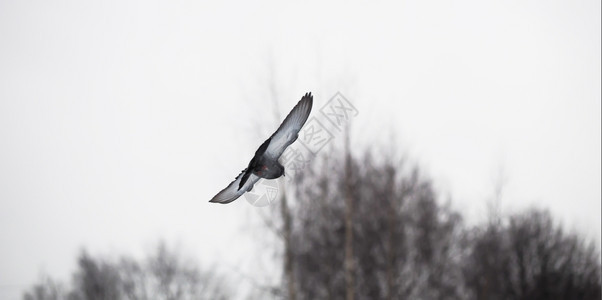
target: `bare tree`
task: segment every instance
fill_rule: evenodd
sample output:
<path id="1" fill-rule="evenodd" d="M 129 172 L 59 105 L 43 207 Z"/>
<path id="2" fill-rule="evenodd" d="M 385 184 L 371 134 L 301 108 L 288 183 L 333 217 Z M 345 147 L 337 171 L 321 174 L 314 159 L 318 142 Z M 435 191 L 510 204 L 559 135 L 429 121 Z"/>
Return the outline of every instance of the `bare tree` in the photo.
<path id="1" fill-rule="evenodd" d="M 353 297 L 360 299 L 413 299 L 418 298 L 435 299 L 458 298 L 461 293 L 462 283 L 459 254 L 461 246 L 456 242 L 461 233 L 461 218 L 447 207 L 439 205 L 431 184 L 421 176 L 416 168 L 410 172 L 406 171 L 401 162 L 395 164 L 393 160 L 376 161 L 369 152 L 361 158 L 350 155 L 344 158 L 348 163 L 334 157 L 317 159 L 299 178 L 297 192 L 298 204 L 294 212 L 299 223 L 293 231 L 293 239 L 296 277 L 299 284 L 299 297 L 306 299 L 342 299 L 349 296 L 347 259 L 340 249 L 347 249 L 348 238 L 347 227 L 353 231 L 352 256 L 354 265 L 353 274 Z M 346 200 L 352 202 L 353 216 L 351 226 L 347 226 L 349 218 Z"/>
<path id="2" fill-rule="evenodd" d="M 293 216 L 291 213 L 291 208 L 290 197 L 285 186 L 281 184 L 279 192 L 279 199 L 269 208 L 270 215 L 260 214 L 265 226 L 272 231 L 278 239 L 282 240 L 282 263 L 283 287 L 273 288 L 275 287 L 262 287 L 263 290 L 267 290 L 272 296 L 284 296 L 285 293 L 287 299 L 292 300 L 297 300 L 295 273 L 293 270 L 293 261 L 291 239 L 291 235 L 293 224 Z M 267 97 L 272 108 L 273 124 L 277 126 L 282 122 L 282 115 L 279 107 L 280 95 L 279 90 L 282 83 L 277 80 L 277 69 L 274 63 L 274 58 L 270 55 L 267 62 L 267 77 L 265 81 L 267 89 Z"/>
<path id="3" fill-rule="evenodd" d="M 76 300 L 84 299 L 91 300 L 103 300 L 120 299 L 121 295 L 120 290 L 120 279 L 117 267 L 108 262 L 92 258 L 87 252 L 83 251 L 78 260 L 78 265 L 79 269 L 75 274 L 73 278 L 74 284 L 74 288 L 69 295 L 69 299 Z"/>
<path id="4" fill-rule="evenodd" d="M 228 295 L 222 280 L 213 270 L 201 270 L 195 262 L 185 258 L 161 242 L 156 248 L 145 260 L 139 261 L 125 256 L 116 262 L 106 259 L 92 257 L 84 250 L 78 259 L 78 269 L 73 276 L 73 285 L 68 292 L 64 291 L 60 285 L 49 279 L 45 279 L 42 283 L 37 284 L 24 294 L 24 300 L 57 300 L 61 299 L 78 300 L 88 300 L 105 299 L 118 300 L 122 299 L 141 300 L 162 299 L 160 300 L 228 299 Z"/>
<path id="5" fill-rule="evenodd" d="M 163 241 L 157 246 L 153 253 L 142 262 L 138 262 L 130 258 L 122 258 L 118 265 L 121 281 L 120 288 L 124 299 L 163 299 L 167 300 L 188 299 L 228 299 L 221 277 L 209 270 L 201 270 L 196 263 L 180 255 L 174 250 L 169 248 Z"/>
<path id="6" fill-rule="evenodd" d="M 345 200 L 345 247 L 344 245 L 345 257 L 344 264 L 345 270 L 346 292 L 346 300 L 353 300 L 355 295 L 355 269 L 353 248 L 354 240 L 353 220 L 354 206 L 352 195 L 353 182 L 352 181 L 351 156 L 349 146 L 350 137 L 348 127 L 345 133 L 345 141 L 344 146 L 345 150 L 344 173 L 344 179 L 343 192 Z"/>
<path id="7" fill-rule="evenodd" d="M 61 300 L 66 299 L 67 296 L 62 285 L 54 280 L 47 276 L 42 276 L 39 283 L 36 283 L 30 290 L 25 292 L 23 296 L 23 300 Z"/>
<path id="8" fill-rule="evenodd" d="M 465 273 L 467 286 L 473 299 L 601 299 L 601 279 L 600 254 L 593 243 L 587 243 L 575 233 L 566 233 L 552 218 L 547 210 L 530 210 L 523 213 L 512 215 L 498 225 L 491 223 L 483 230 L 476 230 L 471 238 L 470 245 L 470 253 L 465 264 Z"/>

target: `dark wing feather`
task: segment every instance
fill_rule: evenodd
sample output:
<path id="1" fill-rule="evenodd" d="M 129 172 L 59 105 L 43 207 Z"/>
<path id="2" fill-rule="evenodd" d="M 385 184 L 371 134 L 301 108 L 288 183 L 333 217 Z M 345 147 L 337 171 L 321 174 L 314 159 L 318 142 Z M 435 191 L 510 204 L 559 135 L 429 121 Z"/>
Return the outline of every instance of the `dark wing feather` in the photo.
<path id="1" fill-rule="evenodd" d="M 281 156 L 285 149 L 297 139 L 299 132 L 309 117 L 313 103 L 313 97 L 310 93 L 306 93 L 288 115 L 273 135 L 266 141 L 269 144 L 264 153 L 268 158 L 276 160 Z"/>
<path id="2" fill-rule="evenodd" d="M 229 184 L 226 188 L 221 191 L 208 202 L 225 204 L 234 201 L 246 192 L 252 190 L 254 185 L 260 178 L 250 172 L 247 180 L 241 188 L 238 188 L 243 176 L 246 172 L 246 168 L 238 175 L 234 181 Z"/>
<path id="3" fill-rule="evenodd" d="M 247 167 L 246 171 L 243 171 L 242 177 L 240 181 L 239 182 L 238 186 L 238 190 L 242 189 L 244 185 L 245 184 L 252 173 L 252 169 L 248 168 Z"/>
<path id="4" fill-rule="evenodd" d="M 257 166 L 257 162 L 264 153 L 266 150 L 270 142 L 270 139 L 268 139 L 259 147 L 255 154 L 253 158 L 250 162 L 248 166 L 243 172 L 244 173 L 242 178 L 239 184 L 239 189 L 242 188 L 251 173 L 254 172 Z"/>

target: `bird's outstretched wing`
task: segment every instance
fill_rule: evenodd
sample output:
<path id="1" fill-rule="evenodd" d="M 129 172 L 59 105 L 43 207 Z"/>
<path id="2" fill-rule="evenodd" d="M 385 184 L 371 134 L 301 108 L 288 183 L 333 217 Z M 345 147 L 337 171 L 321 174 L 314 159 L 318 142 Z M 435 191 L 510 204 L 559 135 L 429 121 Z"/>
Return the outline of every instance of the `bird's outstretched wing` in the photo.
<path id="1" fill-rule="evenodd" d="M 260 178 L 254 174 L 251 173 L 246 181 L 243 186 L 239 190 L 239 185 L 242 178 L 245 173 L 246 169 L 238 175 L 234 181 L 230 183 L 227 187 L 214 196 L 209 202 L 216 203 L 226 204 L 231 202 L 237 199 L 243 194 L 248 191 L 252 190 L 254 185 Z"/>
<path id="2" fill-rule="evenodd" d="M 299 132 L 309 117 L 313 103 L 313 97 L 310 93 L 306 93 L 288 115 L 273 135 L 267 141 L 269 144 L 264 153 L 265 156 L 271 159 L 277 160 L 288 146 L 292 144 L 297 138 Z"/>

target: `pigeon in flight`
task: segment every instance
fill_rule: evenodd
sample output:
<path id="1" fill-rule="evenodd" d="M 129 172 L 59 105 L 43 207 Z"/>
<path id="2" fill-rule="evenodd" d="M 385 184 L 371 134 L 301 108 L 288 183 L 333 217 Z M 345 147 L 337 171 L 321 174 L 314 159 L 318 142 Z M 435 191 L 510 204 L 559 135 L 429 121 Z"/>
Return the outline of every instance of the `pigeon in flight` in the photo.
<path id="1" fill-rule="evenodd" d="M 260 178 L 271 179 L 275 179 L 284 175 L 284 167 L 277 161 L 288 146 L 292 144 L 297 138 L 300 130 L 307 120 L 312 108 L 313 102 L 313 97 L 310 93 L 306 93 L 287 116 L 275 133 L 260 146 L 246 168 L 224 189 L 215 196 L 209 202 L 225 204 L 234 201 L 247 191 L 251 191 L 254 185 Z"/>

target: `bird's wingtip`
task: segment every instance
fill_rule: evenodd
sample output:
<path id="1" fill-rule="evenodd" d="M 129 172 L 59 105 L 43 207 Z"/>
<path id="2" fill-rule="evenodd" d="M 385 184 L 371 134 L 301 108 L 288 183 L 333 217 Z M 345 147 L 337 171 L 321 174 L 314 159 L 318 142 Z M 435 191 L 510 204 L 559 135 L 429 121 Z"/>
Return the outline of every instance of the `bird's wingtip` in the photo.
<path id="1" fill-rule="evenodd" d="M 219 197 L 217 196 L 215 197 L 208 202 L 210 203 L 227 204 L 231 202 L 232 202 L 238 198 L 239 197 L 233 197 L 229 198 L 225 197 Z"/>
<path id="2" fill-rule="evenodd" d="M 218 197 L 216 197 L 212 198 L 209 202 L 210 203 L 218 203 L 222 204 L 225 202 L 221 201 L 219 201 L 221 200 L 216 198 Z"/>

